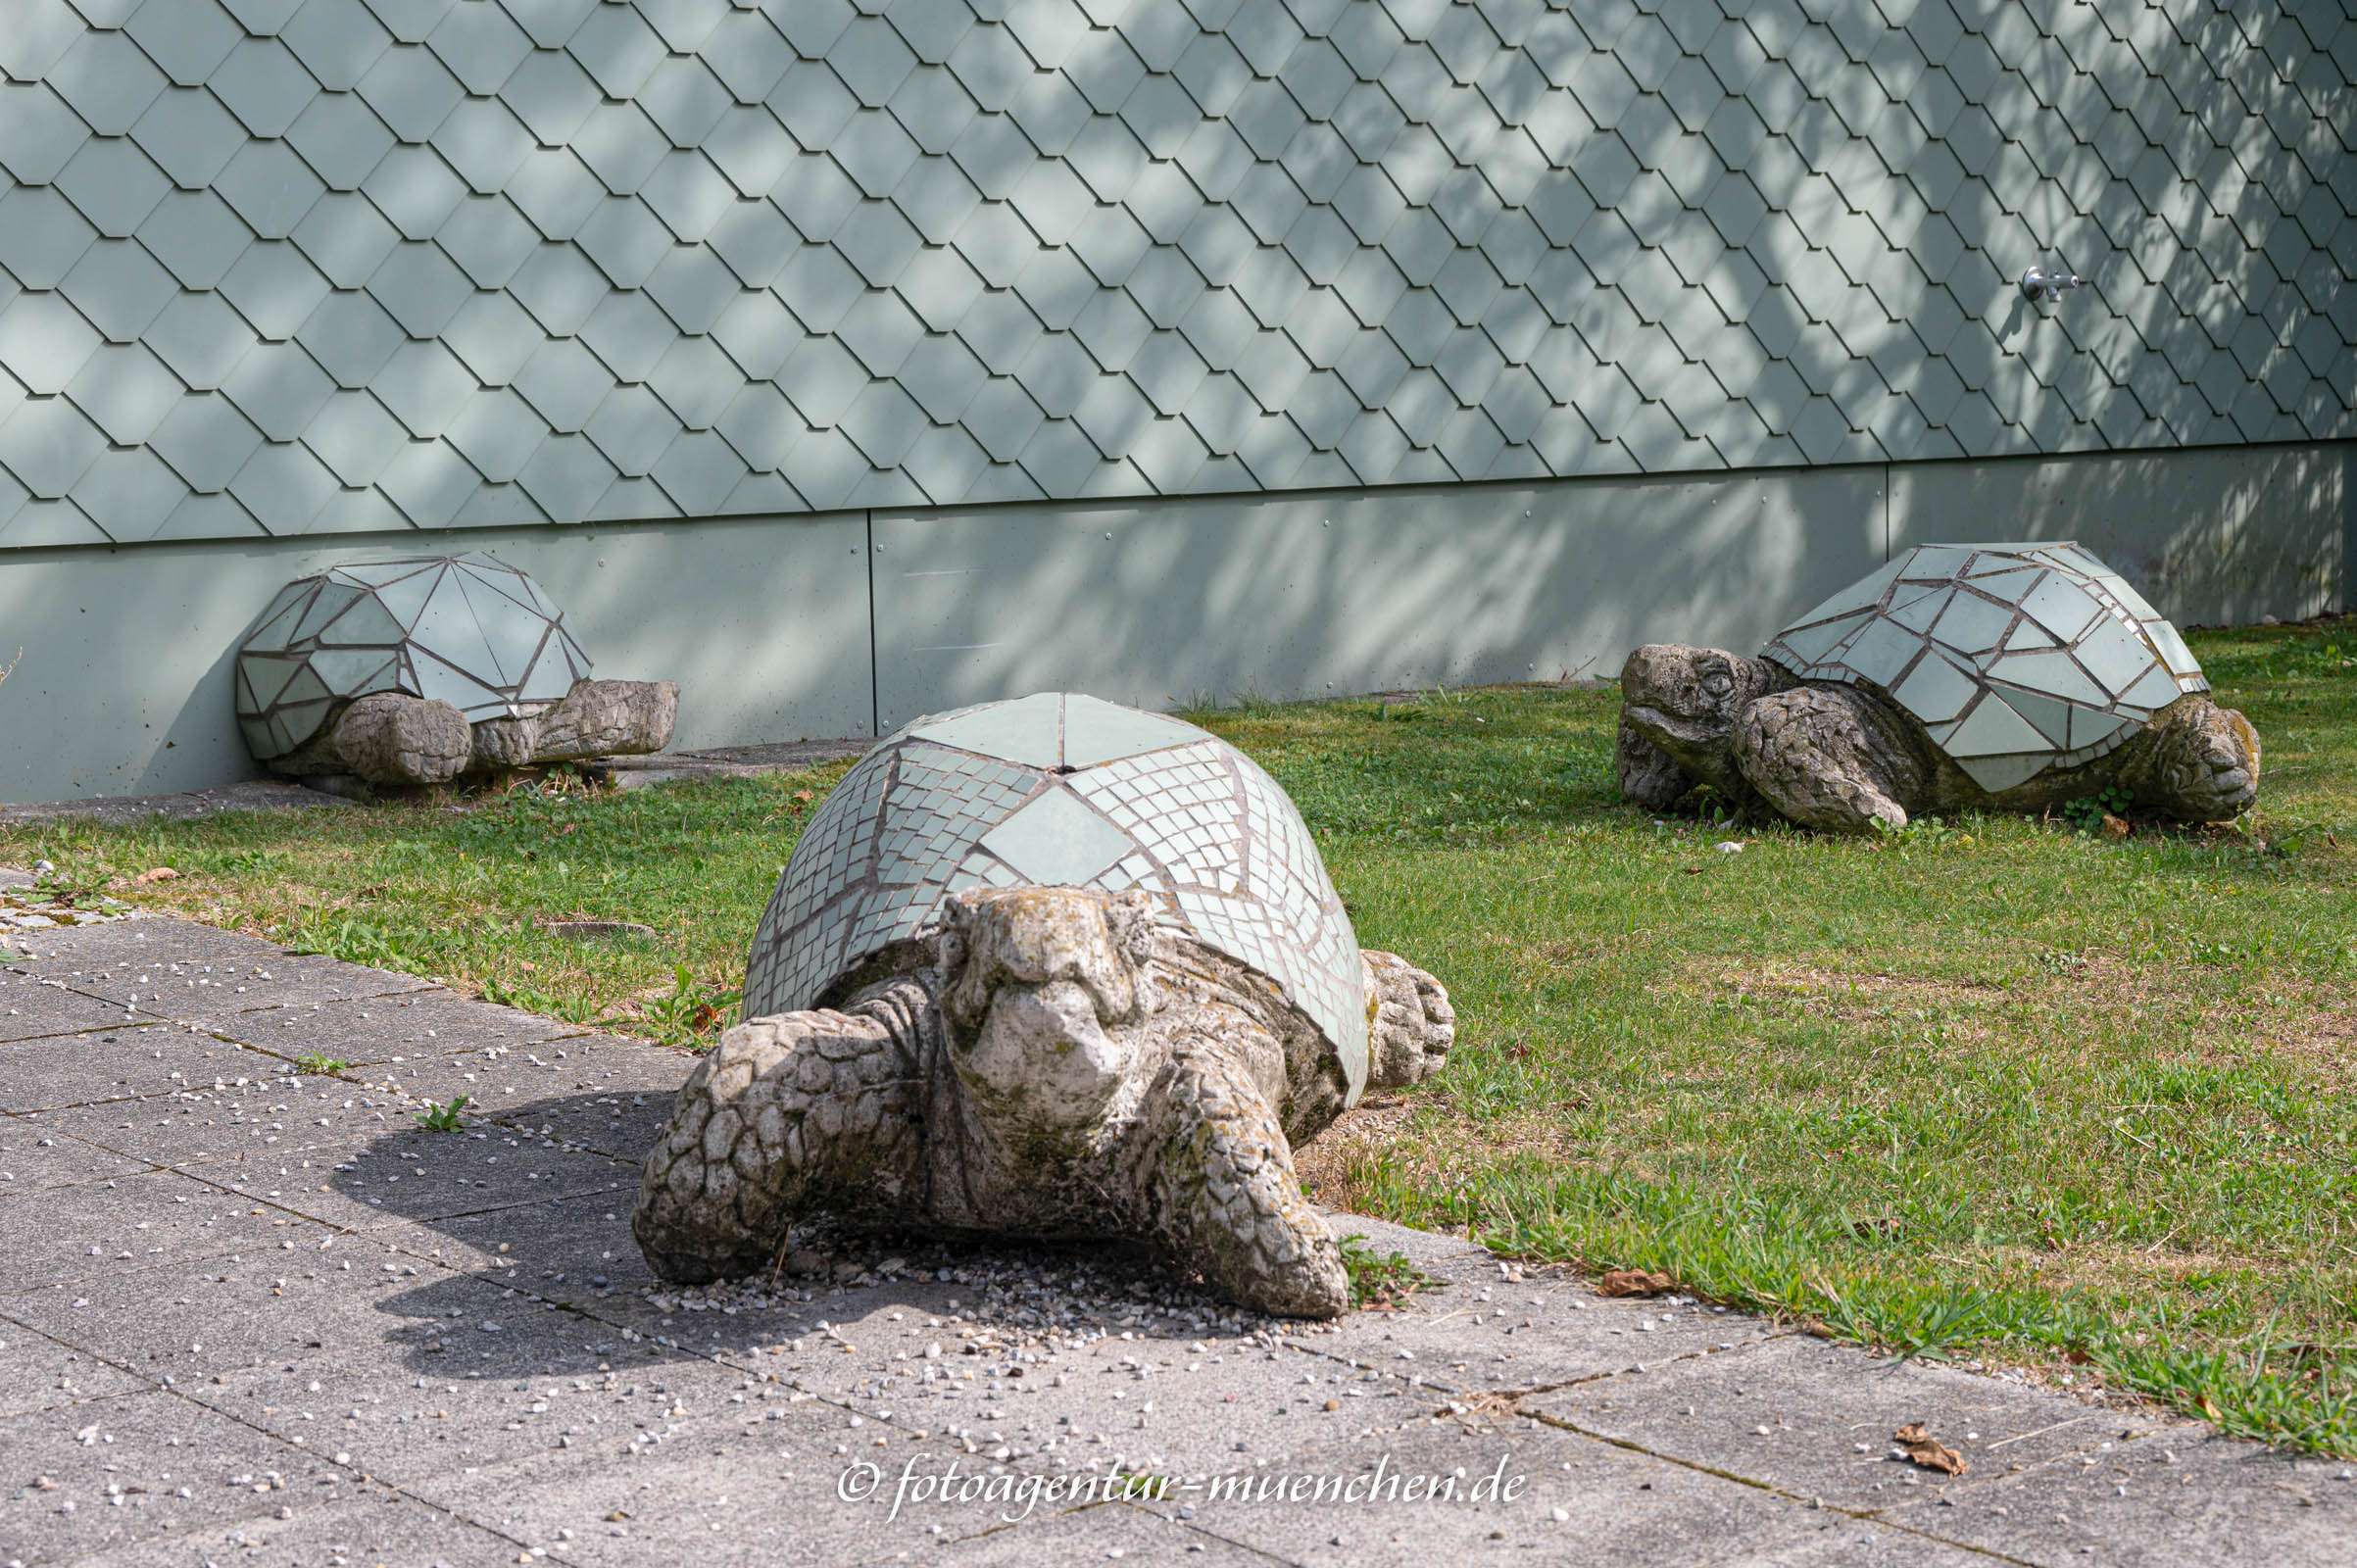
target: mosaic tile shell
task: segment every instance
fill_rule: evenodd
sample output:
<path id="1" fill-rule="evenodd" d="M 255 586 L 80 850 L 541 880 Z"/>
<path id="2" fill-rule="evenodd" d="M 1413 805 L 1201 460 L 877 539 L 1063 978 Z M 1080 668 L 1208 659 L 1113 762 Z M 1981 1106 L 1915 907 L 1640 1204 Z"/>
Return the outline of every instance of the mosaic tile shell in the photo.
<path id="1" fill-rule="evenodd" d="M 812 817 L 781 876 L 750 949 L 744 1006 L 748 1017 L 812 1006 L 833 981 L 875 952 L 926 929 L 942 897 L 965 887 L 1066 884 L 1149 893 L 1165 922 L 1270 977 L 1324 1032 L 1344 1058 L 1354 1098 L 1365 1077 L 1367 1021 L 1357 939 L 1305 826 L 1285 792 L 1244 754 L 1198 727 L 1079 694 L 1047 693 L 927 716 L 883 741 L 847 775 Z"/>
<path id="2" fill-rule="evenodd" d="M 589 676 L 592 663 L 563 625 L 563 614 L 525 574 L 479 551 L 463 555 L 343 564 L 290 583 L 270 602 L 238 648 L 235 682 L 236 717 L 249 748 L 259 760 L 283 756 L 309 740 L 340 702 L 377 691 L 447 701 L 472 720 L 512 715 L 564 698 L 574 681 Z"/>
<path id="3" fill-rule="evenodd" d="M 1933 738 L 1983 788 L 1993 792 L 2020 785 L 2049 767 L 2074 767 L 2115 749 L 2154 712 L 2184 694 L 2208 691 L 2209 684 L 2175 629 L 2133 587 L 2077 544 L 1923 545 L 1827 600 L 1771 639 L 1762 655 L 1797 677 L 1877 685 L 1925 725 Z"/>

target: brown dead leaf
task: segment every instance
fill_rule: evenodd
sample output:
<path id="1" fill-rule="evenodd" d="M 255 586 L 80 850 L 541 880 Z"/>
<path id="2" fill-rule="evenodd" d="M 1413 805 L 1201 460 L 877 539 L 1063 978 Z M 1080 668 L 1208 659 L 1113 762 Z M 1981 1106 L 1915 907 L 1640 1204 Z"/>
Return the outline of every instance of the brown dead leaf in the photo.
<path id="1" fill-rule="evenodd" d="M 1596 1282 L 1597 1294 L 1607 1297 L 1629 1297 L 1645 1296 L 1666 1292 L 1674 1288 L 1675 1282 L 1669 1274 L 1633 1269 L 1608 1271 Z"/>
<path id="2" fill-rule="evenodd" d="M 180 873 L 169 866 L 152 868 L 135 876 L 131 880 L 136 884 L 147 884 L 177 879 Z"/>
<path id="3" fill-rule="evenodd" d="M 1917 1466 L 1960 1477 L 1969 1470 L 1969 1462 L 1957 1451 L 1933 1438 L 1923 1424 L 1919 1422 L 1901 1426 L 1893 1436 L 1893 1441 Z"/>
<path id="4" fill-rule="evenodd" d="M 2105 837 L 2113 839 L 2123 839 L 2131 836 L 2133 829 L 2129 821 L 2116 815 L 2106 813 L 2102 819 L 2102 829 Z"/>

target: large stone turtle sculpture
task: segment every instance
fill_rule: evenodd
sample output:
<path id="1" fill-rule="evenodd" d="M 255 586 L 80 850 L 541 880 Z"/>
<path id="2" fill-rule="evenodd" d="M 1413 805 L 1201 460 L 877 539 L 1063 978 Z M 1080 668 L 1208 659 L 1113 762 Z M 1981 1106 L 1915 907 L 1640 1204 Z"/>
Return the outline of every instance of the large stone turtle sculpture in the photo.
<path id="1" fill-rule="evenodd" d="M 373 784 L 445 784 L 465 773 L 658 751 L 669 740 L 676 710 L 676 683 L 592 680 L 590 661 L 563 624 L 563 614 L 527 575 L 482 552 L 341 565 L 287 584 L 240 643 L 236 662 L 236 714 L 248 748 L 269 767 L 333 789 L 352 777 Z"/>
<path id="2" fill-rule="evenodd" d="M 1918 545 L 1776 634 L 1759 657 L 1657 643 L 1639 648 L 1625 663 L 1617 765 L 1624 796 L 1651 809 L 1665 809 L 1701 784 L 1738 808 L 1765 808 L 1808 827 L 1851 831 L 1903 826 L 1913 815 L 1968 808 L 2035 811 L 2114 787 L 2126 788 L 2140 808 L 2196 822 L 2232 817 L 2256 799 L 2260 740 L 2242 713 L 2219 707 L 2177 630 L 2119 576 L 2077 544 Z"/>
<path id="3" fill-rule="evenodd" d="M 1453 1012 L 1440 983 L 1392 955 L 1362 952 L 1302 821 L 1284 792 L 1246 757 L 1197 726 L 1078 694 L 1049 693 L 925 717 L 878 745 L 817 808 L 782 874 L 751 947 L 742 1022 L 691 1074 L 647 1163 L 632 1229 L 657 1273 L 688 1283 L 752 1272 L 773 1261 L 795 1221 L 815 1212 L 899 1228 L 1046 1239 L 1152 1240 L 1232 1298 L 1271 1312 L 1329 1317 L 1346 1306 L 1349 1283 L 1333 1239 L 1299 1188 L 1290 1149 L 1330 1124 L 1365 1088 L 1407 1084 L 1437 1069 L 1453 1040 Z"/>

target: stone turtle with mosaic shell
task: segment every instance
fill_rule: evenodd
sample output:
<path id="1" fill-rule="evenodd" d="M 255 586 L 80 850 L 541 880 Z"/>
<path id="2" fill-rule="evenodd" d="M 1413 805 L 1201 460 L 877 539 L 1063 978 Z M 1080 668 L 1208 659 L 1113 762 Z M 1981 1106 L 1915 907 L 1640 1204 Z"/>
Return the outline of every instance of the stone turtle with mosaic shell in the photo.
<path id="1" fill-rule="evenodd" d="M 1301 817 L 1280 787 L 1241 753 L 1197 726 L 1080 694 L 1045 693 L 923 718 L 877 745 L 815 810 L 779 880 L 750 951 L 743 1023 L 729 1030 L 687 1081 L 646 1165 L 633 1232 L 657 1274 L 687 1283 L 756 1272 L 781 1253 L 791 1225 L 813 1214 L 923 1232 L 1036 1239 L 1147 1241 L 1241 1303 L 1285 1315 L 1332 1316 L 1348 1305 L 1349 1283 L 1335 1241 L 1299 1187 L 1291 1150 L 1331 1123 L 1366 1089 L 1408 1085 L 1440 1067 L 1453 1040 L 1453 1011 L 1440 983 L 1396 956 L 1362 951 Z"/>
<path id="2" fill-rule="evenodd" d="M 1624 797 L 1650 809 L 1666 809 L 1702 785 L 1739 811 L 1769 811 L 1802 825 L 1841 832 L 1902 827 L 1915 815 L 1970 809 L 2036 812 L 2115 787 L 2128 790 L 2140 809 L 2197 822 L 2231 818 L 2254 802 L 2260 770 L 2260 739 L 2242 713 L 2219 706 L 2177 630 L 2117 574 L 2077 544 L 1918 545 L 1780 631 L 1756 659 L 1722 650 L 1655 644 L 1636 649 L 1623 669 L 1617 766 Z"/>
<path id="3" fill-rule="evenodd" d="M 336 793 L 368 795 L 369 785 L 444 785 L 463 775 L 658 751 L 670 740 L 678 701 L 675 682 L 592 680 L 590 661 L 564 623 L 564 614 L 529 576 L 481 551 L 459 555 L 345 563 L 286 584 L 238 646 L 234 678 L 236 716 L 250 752 L 269 767 Z"/>

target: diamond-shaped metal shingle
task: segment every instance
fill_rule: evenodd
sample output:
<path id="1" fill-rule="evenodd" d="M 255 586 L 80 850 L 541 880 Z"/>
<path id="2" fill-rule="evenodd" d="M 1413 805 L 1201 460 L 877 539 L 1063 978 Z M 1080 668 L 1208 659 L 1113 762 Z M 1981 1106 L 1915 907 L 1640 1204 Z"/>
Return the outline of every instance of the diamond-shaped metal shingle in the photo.
<path id="1" fill-rule="evenodd" d="M 166 437 L 204 479 L 190 497 L 132 457 L 93 466 L 85 490 L 29 498 L 1 540 L 504 522 L 845 505 L 1594 472 L 2349 434 L 2334 375 L 2357 326 L 2339 261 L 2351 224 L 2341 27 L 2265 26 L 2133 14 L 1847 8 L 1536 5 L 1522 0 L 1017 0 L 739 5 L 708 0 L 198 0 L 178 5 L 25 0 L 0 41 L 0 385 L 66 402 L 125 450 Z M 2050 255 L 2099 277 L 2096 292 L 2000 343 L 1990 309 L 2026 261 Z M 191 420 L 260 441 L 228 493 L 189 440 Z"/>

